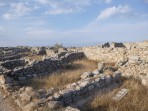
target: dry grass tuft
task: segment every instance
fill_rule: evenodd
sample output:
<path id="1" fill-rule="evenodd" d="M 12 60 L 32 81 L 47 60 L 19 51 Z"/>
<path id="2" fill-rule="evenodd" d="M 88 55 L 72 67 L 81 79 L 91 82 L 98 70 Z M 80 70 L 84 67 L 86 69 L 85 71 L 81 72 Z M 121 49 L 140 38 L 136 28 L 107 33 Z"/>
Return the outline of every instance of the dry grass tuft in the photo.
<path id="1" fill-rule="evenodd" d="M 59 89 L 63 87 L 68 84 L 78 81 L 80 79 L 80 75 L 84 72 L 88 71 L 92 71 L 97 68 L 97 63 L 98 62 L 85 59 L 81 59 L 83 60 L 78 60 L 73 62 L 73 63 L 66 65 L 63 66 L 61 70 L 58 71 L 51 74 L 49 75 L 51 76 L 39 78 L 33 79 L 30 81 L 30 84 L 33 88 L 38 89 L 45 88 L 47 89 L 53 87 Z"/>
<path id="2" fill-rule="evenodd" d="M 102 97 L 97 97 L 91 102 L 89 106 L 88 111 L 148 111 L 148 89 L 142 85 L 139 81 L 134 79 L 129 79 L 131 80 L 125 80 L 122 87 L 117 89 L 116 89 L 110 93 L 106 95 L 100 96 Z M 121 88 L 125 88 L 129 89 L 129 91 L 127 95 L 121 100 L 117 102 L 112 100 L 112 98 Z"/>
<path id="3" fill-rule="evenodd" d="M 114 62 L 107 62 L 109 63 L 105 63 L 105 67 L 114 67 L 116 63 Z"/>

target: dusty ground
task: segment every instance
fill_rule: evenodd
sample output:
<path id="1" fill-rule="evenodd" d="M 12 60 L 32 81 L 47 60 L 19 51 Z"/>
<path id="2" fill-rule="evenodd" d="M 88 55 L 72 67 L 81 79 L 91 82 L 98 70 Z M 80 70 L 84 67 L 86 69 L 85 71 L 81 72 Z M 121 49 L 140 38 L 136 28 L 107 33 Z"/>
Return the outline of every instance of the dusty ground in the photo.
<path id="1" fill-rule="evenodd" d="M 2 89 L 0 89 L 0 111 L 21 111 L 14 103 L 11 97 L 7 96 L 9 97 L 4 98 L 5 93 L 4 93 Z"/>

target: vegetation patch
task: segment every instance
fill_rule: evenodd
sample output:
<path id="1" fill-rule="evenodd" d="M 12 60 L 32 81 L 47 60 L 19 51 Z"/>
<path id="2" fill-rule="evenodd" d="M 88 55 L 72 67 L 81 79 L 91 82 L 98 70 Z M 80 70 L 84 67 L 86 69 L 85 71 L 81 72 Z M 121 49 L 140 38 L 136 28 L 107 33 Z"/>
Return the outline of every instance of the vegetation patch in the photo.
<path id="1" fill-rule="evenodd" d="M 43 88 L 47 89 L 53 87 L 57 89 L 59 89 L 65 86 L 66 85 L 77 81 L 80 80 L 80 75 L 84 73 L 85 72 L 89 71 L 93 71 L 93 70 L 97 69 L 97 62 L 95 61 L 90 60 L 86 59 L 81 59 L 83 60 L 77 60 L 73 62 L 63 66 L 62 67 L 61 69 L 57 71 L 50 74 L 49 76 L 37 78 L 32 78 L 34 79 L 29 80 L 28 85 L 32 86 L 35 89 L 43 89 Z"/>
<path id="2" fill-rule="evenodd" d="M 97 96 L 87 105 L 88 107 L 84 110 L 87 111 L 147 111 L 148 109 L 148 89 L 144 86 L 141 84 L 139 80 L 131 79 L 124 79 L 123 81 L 123 85 L 119 88 L 118 88 L 107 94 L 105 94 L 102 96 Z M 128 94 L 123 98 L 119 101 L 115 101 L 112 99 L 118 91 L 119 91 L 123 88 L 125 88 L 129 89 Z"/>

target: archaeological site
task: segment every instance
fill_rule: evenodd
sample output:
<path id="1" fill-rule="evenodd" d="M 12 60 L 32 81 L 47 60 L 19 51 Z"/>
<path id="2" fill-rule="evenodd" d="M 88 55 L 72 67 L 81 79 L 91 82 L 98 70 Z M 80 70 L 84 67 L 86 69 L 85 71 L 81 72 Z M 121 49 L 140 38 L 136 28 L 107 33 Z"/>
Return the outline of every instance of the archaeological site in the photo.
<path id="1" fill-rule="evenodd" d="M 148 41 L 146 40 L 141 42 L 129 42 L 117 43 L 115 42 L 107 43 L 95 46 L 81 47 L 66 47 L 62 46 L 44 47 L 31 47 L 27 46 L 9 47 L 0 47 L 0 111 L 148 111 Z"/>

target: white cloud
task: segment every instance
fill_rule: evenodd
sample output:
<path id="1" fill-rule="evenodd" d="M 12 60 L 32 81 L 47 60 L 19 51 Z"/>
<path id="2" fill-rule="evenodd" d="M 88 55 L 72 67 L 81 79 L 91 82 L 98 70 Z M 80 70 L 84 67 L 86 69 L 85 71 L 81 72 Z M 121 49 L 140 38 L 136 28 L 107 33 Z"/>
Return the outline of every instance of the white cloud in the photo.
<path id="1" fill-rule="evenodd" d="M 71 9 L 58 9 L 50 10 L 44 13 L 47 14 L 54 14 L 52 15 L 56 14 L 54 15 L 59 14 L 67 14 L 72 12 L 73 11 L 72 7 Z"/>
<path id="2" fill-rule="evenodd" d="M 48 11 L 45 11 L 45 14 L 63 14 L 74 13 L 79 11 L 90 5 L 90 4 L 95 2 L 97 0 L 61 0 L 63 1 L 55 0 L 49 0 L 51 1 L 47 0 L 39 0 L 37 1 L 43 5 L 48 5 L 49 7 Z"/>
<path id="3" fill-rule="evenodd" d="M 20 17 L 21 16 L 23 16 L 31 11 L 32 9 L 27 6 L 29 4 L 27 2 L 23 3 L 24 2 L 20 2 L 16 3 L 10 3 L 10 6 L 7 12 L 3 14 L 3 18 L 6 20 L 9 20 Z"/>
<path id="4" fill-rule="evenodd" d="M 13 15 L 9 13 L 5 13 L 4 15 L 3 13 L 3 18 L 7 20 L 11 20 L 13 17 Z"/>
<path id="5" fill-rule="evenodd" d="M 15 13 L 19 16 L 24 15 L 32 10 L 30 9 L 32 8 L 27 7 L 25 3 L 12 3 L 11 6 L 11 8 L 14 12 Z"/>
<path id="6" fill-rule="evenodd" d="M 132 11 L 131 10 L 129 6 L 127 5 L 120 5 L 116 7 L 116 6 L 110 8 L 104 9 L 106 10 L 101 11 L 100 15 L 98 17 L 99 20 L 104 19 L 106 19 L 116 15 L 125 14 L 130 14 L 128 13 Z"/>

